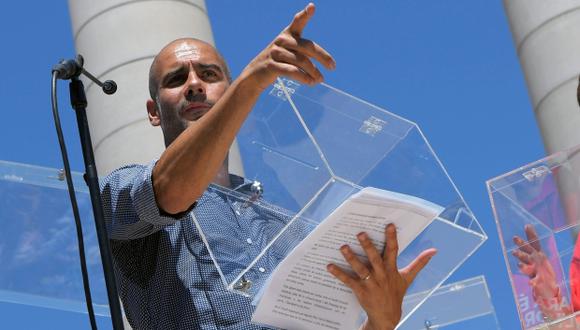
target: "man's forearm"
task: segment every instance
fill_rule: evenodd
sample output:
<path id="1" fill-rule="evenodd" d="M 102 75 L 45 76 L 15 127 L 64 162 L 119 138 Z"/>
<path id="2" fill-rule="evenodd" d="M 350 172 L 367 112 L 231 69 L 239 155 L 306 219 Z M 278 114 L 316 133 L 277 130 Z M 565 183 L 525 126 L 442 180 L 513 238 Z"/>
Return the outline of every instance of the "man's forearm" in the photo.
<path id="1" fill-rule="evenodd" d="M 171 214 L 179 213 L 189 208 L 201 195 L 218 172 L 238 131 L 262 92 L 250 78 L 242 74 L 228 89 L 207 114 L 189 126 L 164 152 L 153 170 L 153 181 L 156 199 L 160 208 Z"/>

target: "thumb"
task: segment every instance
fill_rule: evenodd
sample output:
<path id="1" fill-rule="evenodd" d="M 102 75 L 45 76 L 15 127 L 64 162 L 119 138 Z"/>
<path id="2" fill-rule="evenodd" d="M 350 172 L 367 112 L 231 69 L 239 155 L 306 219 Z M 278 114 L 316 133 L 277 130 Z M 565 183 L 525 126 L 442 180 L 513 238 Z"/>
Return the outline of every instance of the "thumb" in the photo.
<path id="1" fill-rule="evenodd" d="M 407 266 L 401 270 L 401 275 L 407 284 L 408 287 L 414 280 L 419 273 L 428 263 L 431 259 L 437 252 L 437 250 L 433 248 L 422 251 L 408 266 Z"/>

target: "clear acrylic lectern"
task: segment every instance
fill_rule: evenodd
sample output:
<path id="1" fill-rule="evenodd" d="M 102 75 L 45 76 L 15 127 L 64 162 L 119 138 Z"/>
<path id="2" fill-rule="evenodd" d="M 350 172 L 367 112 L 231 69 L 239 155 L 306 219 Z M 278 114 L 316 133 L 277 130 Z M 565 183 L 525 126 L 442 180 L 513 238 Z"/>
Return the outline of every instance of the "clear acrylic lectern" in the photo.
<path id="1" fill-rule="evenodd" d="M 345 200 L 365 187 L 375 187 L 438 207 L 438 215 L 399 257 L 399 266 L 406 265 L 425 249 L 435 247 L 439 251 L 407 292 L 415 297 L 412 303 L 406 304 L 405 313 L 412 311 L 486 240 L 485 234 L 417 125 L 394 114 L 324 84 L 310 87 L 285 79 L 279 79 L 260 99 L 238 134 L 238 140 L 246 183 L 232 190 L 210 185 L 211 198 L 221 198 L 230 202 L 232 216 L 219 226 L 202 214 L 206 200 L 200 200 L 194 210 L 195 224 L 199 228 L 228 289 L 254 298 L 281 260 Z"/>
<path id="2" fill-rule="evenodd" d="M 78 328 L 89 325 L 81 275 L 75 224 L 63 172 L 57 169 L 0 161 L 0 260 L 0 310 L 2 328 Z M 94 308 L 99 327 L 110 328 L 111 324 L 106 291 L 90 199 L 87 188 L 80 173 L 73 173 L 73 177 L 80 214 L 82 219 L 86 256 Z"/>
<path id="3" fill-rule="evenodd" d="M 487 183 L 494 214 L 513 291 L 523 329 L 576 329 L 580 327 L 575 311 L 580 305 L 580 250 L 576 243 L 579 228 L 580 192 L 580 146 L 557 153 L 490 180 Z M 515 237 L 520 237 L 522 241 L 516 242 Z"/>
<path id="4" fill-rule="evenodd" d="M 396 328 L 399 330 L 422 330 L 443 329 L 447 330 L 480 329 L 491 330 L 500 328 L 497 318 L 495 309 L 491 301 L 491 296 L 484 276 L 479 276 L 448 284 L 444 284 L 431 295 L 414 313 Z M 406 303 L 416 304 L 415 299 L 420 299 L 423 295 L 413 295 L 406 298 Z"/>

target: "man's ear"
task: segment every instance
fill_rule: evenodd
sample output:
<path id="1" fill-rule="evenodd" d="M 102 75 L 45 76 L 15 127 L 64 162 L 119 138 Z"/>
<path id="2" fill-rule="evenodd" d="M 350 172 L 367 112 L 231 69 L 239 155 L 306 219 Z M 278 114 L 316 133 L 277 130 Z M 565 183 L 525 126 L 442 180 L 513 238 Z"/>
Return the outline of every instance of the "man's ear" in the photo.
<path id="1" fill-rule="evenodd" d="M 160 124 L 160 113 L 157 104 L 154 100 L 150 99 L 148 99 L 146 104 L 147 108 L 148 116 L 150 122 L 152 126 L 159 126 Z"/>

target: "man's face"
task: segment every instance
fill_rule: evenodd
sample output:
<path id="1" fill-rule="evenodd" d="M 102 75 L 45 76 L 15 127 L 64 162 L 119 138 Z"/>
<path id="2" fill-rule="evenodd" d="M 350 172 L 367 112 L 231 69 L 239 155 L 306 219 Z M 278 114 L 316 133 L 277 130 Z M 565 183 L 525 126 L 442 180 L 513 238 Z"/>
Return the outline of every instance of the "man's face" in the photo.
<path id="1" fill-rule="evenodd" d="M 158 56 L 156 65 L 153 72 L 156 78 L 158 88 L 155 100 L 149 100 L 147 104 L 150 122 L 155 126 L 161 125 L 165 140 L 166 147 L 182 132 L 190 125 L 203 116 L 217 101 L 224 93 L 229 85 L 225 64 L 222 59 L 212 46 L 196 40 L 180 40 L 163 49 Z"/>

